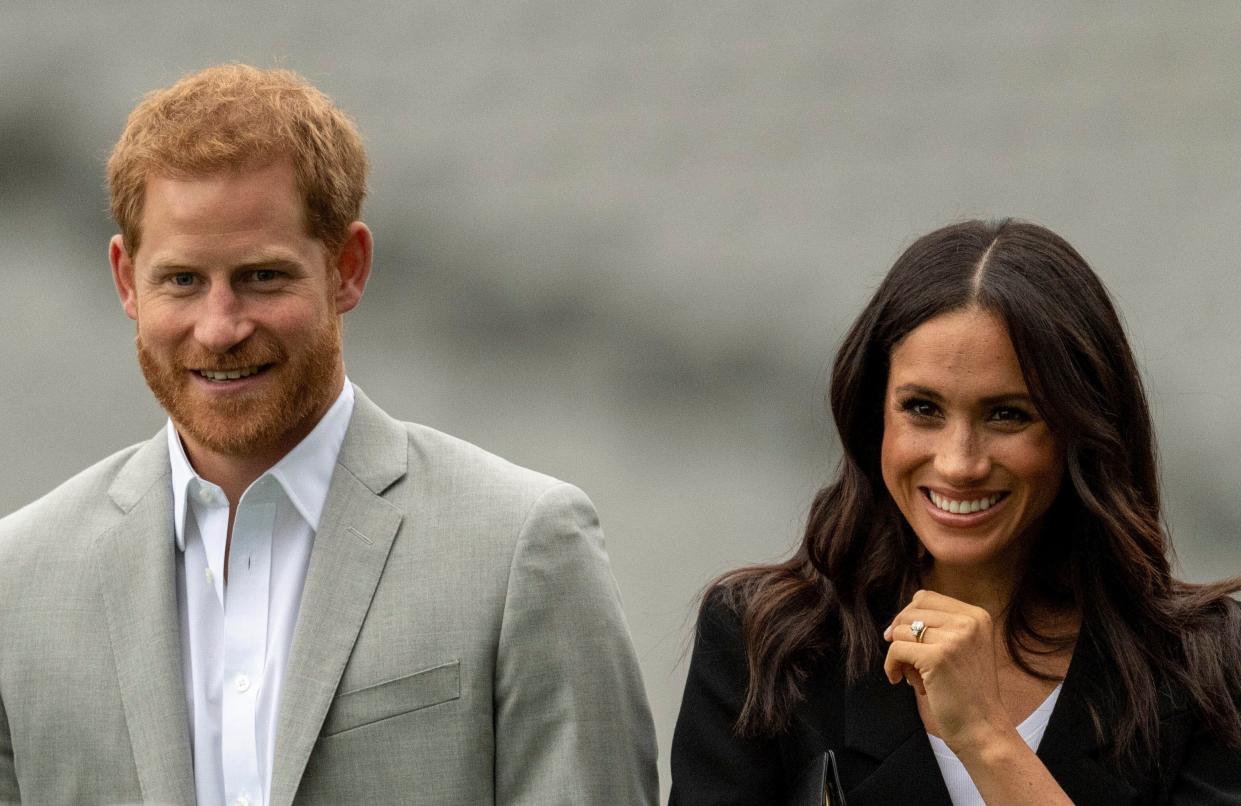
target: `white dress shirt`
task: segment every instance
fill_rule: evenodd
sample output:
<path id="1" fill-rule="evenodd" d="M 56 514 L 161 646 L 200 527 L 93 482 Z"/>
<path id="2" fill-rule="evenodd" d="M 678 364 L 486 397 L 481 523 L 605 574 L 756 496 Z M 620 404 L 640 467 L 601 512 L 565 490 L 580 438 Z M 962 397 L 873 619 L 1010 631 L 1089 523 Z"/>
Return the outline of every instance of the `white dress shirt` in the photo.
<path id="1" fill-rule="evenodd" d="M 961 761 L 941 738 L 928 734 L 934 754 L 954 806 L 986 806 L 985 802 Z M 1062 683 L 1057 685 L 1043 702 L 1016 728 L 1019 734 L 1031 750 L 1037 751 L 1062 687 Z"/>
<path id="2" fill-rule="evenodd" d="M 198 806 L 264 806 L 269 799 L 276 740 L 276 723 L 280 693 L 312 546 L 354 402 L 353 387 L 347 380 L 339 397 L 308 436 L 245 490 L 236 509 L 228 561 L 228 585 L 224 584 L 229 505 L 221 488 L 199 477 L 190 465 L 172 422 L 168 427 L 178 565 L 178 596 L 185 685 L 192 737 L 195 786 Z"/>

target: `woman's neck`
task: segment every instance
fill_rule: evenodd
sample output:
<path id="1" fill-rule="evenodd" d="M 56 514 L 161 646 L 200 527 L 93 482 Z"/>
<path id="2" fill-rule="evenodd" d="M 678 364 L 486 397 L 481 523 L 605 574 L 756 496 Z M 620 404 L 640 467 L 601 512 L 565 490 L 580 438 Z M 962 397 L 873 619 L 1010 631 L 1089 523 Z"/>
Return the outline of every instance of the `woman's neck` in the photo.
<path id="1" fill-rule="evenodd" d="M 983 570 L 946 568 L 936 565 L 923 575 L 922 583 L 925 588 L 986 610 L 995 621 L 1000 620 L 1012 601 L 1017 585 L 1016 579 L 1009 575 L 998 574 L 991 570 Z"/>

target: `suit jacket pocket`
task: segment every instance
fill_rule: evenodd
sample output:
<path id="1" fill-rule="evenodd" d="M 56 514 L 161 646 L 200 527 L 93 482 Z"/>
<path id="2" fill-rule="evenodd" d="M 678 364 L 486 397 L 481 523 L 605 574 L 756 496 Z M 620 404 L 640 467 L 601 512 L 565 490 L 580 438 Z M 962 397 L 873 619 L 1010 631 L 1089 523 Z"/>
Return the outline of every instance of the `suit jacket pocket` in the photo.
<path id="1" fill-rule="evenodd" d="M 460 661 L 454 660 L 443 664 L 392 680 L 341 694 L 336 697 L 325 718 L 323 735 L 327 736 L 442 703 L 458 699 L 461 691 Z"/>

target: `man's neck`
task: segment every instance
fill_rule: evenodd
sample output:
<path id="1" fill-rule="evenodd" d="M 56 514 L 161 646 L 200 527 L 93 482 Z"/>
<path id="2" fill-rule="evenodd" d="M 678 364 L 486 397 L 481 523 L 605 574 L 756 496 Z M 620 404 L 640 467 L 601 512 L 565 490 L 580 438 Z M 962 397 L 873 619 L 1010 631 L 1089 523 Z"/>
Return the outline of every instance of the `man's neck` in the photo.
<path id="1" fill-rule="evenodd" d="M 210 448 L 179 429 L 178 433 L 191 466 L 201 478 L 220 487 L 225 494 L 234 514 L 241 497 L 249 486 L 288 454 L 309 435 L 330 409 L 337 397 L 332 397 L 312 416 L 307 418 L 305 422 L 286 432 L 276 441 L 267 445 L 259 446 L 243 454 L 225 453 Z"/>

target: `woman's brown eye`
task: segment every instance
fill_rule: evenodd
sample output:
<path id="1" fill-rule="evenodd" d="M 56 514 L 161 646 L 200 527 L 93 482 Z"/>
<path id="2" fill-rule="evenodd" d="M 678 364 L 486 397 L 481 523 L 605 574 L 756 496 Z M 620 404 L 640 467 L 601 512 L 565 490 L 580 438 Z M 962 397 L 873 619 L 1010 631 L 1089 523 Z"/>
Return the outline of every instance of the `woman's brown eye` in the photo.
<path id="1" fill-rule="evenodd" d="M 933 417 L 937 412 L 935 405 L 929 401 L 916 399 L 912 399 L 902 403 L 901 408 L 912 415 L 918 417 Z"/>

